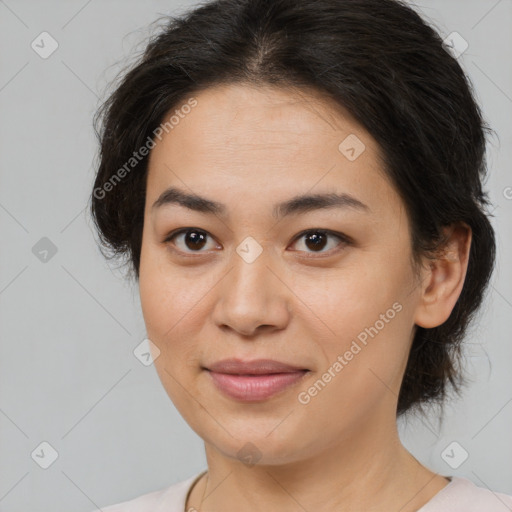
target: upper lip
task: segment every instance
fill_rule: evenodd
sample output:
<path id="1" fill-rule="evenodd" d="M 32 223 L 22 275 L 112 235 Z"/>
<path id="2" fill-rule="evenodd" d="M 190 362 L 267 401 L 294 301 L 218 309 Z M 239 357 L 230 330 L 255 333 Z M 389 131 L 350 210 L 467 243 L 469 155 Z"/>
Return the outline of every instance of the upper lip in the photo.
<path id="1" fill-rule="evenodd" d="M 252 374 L 256 375 L 278 373 L 287 373 L 308 370 L 305 368 L 295 366 L 274 360 L 266 359 L 260 359 L 245 361 L 234 358 L 217 361 L 207 366 L 206 369 L 219 373 L 232 374 Z"/>

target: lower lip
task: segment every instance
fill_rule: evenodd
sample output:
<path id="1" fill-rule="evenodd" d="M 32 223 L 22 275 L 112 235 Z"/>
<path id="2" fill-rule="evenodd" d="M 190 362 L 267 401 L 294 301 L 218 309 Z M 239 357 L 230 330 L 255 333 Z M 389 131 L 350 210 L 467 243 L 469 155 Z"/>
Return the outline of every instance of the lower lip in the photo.
<path id="1" fill-rule="evenodd" d="M 259 375 L 240 375 L 217 373 L 219 372 L 208 371 L 218 389 L 230 397 L 244 401 L 252 401 L 265 400 L 301 380 L 308 371 L 300 371 L 294 372 Z"/>

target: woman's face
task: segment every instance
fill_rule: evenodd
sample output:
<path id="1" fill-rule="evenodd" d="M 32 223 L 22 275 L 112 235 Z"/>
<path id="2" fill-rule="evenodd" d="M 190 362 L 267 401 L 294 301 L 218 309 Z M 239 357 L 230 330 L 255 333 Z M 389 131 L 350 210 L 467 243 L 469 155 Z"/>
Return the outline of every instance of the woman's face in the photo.
<path id="1" fill-rule="evenodd" d="M 412 338 L 421 294 L 411 266 L 410 231 L 404 205 L 381 169 L 376 141 L 343 110 L 314 93 L 300 95 L 281 89 L 227 85 L 204 90 L 180 110 L 150 154 L 140 270 L 140 293 L 147 334 L 156 347 L 155 364 L 166 391 L 185 420 L 206 441 L 228 457 L 260 459 L 260 463 L 280 464 L 313 456 L 353 436 L 385 429 L 395 425 L 396 401 Z M 273 377 L 275 381 L 292 383 L 268 396 L 246 393 L 243 386 L 269 381 L 269 377 L 227 377 L 239 391 L 221 391 L 208 368 L 227 357 L 242 360 L 271 359 L 309 371 Z M 178 203 L 173 194 L 161 195 L 170 188 L 220 204 L 212 213 L 207 202 Z M 304 200 L 279 208 L 298 196 L 337 194 L 341 199 L 321 208 L 321 201 Z"/>

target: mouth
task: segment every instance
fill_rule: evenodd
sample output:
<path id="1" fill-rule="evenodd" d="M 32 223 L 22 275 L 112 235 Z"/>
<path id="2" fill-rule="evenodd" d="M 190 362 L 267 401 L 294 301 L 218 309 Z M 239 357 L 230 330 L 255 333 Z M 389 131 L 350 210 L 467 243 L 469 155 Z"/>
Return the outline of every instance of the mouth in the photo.
<path id="1" fill-rule="evenodd" d="M 242 401 L 261 401 L 266 400 L 303 380 L 310 370 L 278 361 L 264 359 L 249 361 L 244 361 L 237 359 L 228 359 L 213 364 L 203 368 L 207 373 L 218 390 L 230 398 Z"/>

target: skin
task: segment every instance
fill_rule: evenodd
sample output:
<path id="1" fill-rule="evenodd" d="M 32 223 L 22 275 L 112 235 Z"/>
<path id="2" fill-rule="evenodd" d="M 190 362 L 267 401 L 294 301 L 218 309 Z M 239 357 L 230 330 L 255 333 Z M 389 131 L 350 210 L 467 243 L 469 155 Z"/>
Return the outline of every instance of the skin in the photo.
<path id="1" fill-rule="evenodd" d="M 426 262 L 416 275 L 411 260 L 411 232 L 404 204 L 382 170 L 378 144 L 347 112 L 317 92 L 233 84 L 208 88 L 195 96 L 199 104 L 157 143 L 150 153 L 139 281 L 141 302 L 148 336 L 160 352 L 154 363 L 167 393 L 188 424 L 204 441 L 209 472 L 194 485 L 186 505 L 202 511 L 387 511 L 414 512 L 448 484 L 448 480 L 420 464 L 402 445 L 397 433 L 396 412 L 398 393 L 416 326 L 432 328 L 446 321 L 461 291 L 467 267 L 471 233 L 465 224 L 449 228 L 448 251 L 436 260 Z M 302 381 L 263 402 L 239 402 L 219 392 L 201 367 L 227 357 L 274 359 L 311 370 Z M 367 212 L 347 207 L 311 211 L 277 220 L 272 215 L 272 205 L 300 194 L 334 192 L 351 194 L 370 208 Z M 371 326 L 397 302 L 403 307 L 308 404 L 298 402 L 298 394 L 314 385 L 365 328 Z M 161 193 L 170 186 L 226 204 L 228 216 L 196 212 L 175 204 L 151 208 Z M 348 236 L 352 243 L 344 243 L 333 234 L 324 248 L 316 249 L 300 231 L 326 229 Z M 180 228 L 195 228 L 208 233 L 203 248 L 187 244 L 183 234 L 165 243 L 166 236 Z M 367 147 L 353 162 L 339 151 L 339 143 L 354 133 Z M 250 235 L 262 247 L 262 253 L 249 264 L 235 250 Z M 237 453 L 250 441 L 257 464 L 247 464 Z"/>

